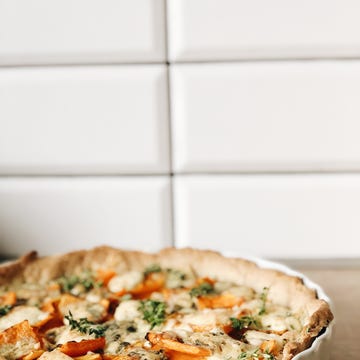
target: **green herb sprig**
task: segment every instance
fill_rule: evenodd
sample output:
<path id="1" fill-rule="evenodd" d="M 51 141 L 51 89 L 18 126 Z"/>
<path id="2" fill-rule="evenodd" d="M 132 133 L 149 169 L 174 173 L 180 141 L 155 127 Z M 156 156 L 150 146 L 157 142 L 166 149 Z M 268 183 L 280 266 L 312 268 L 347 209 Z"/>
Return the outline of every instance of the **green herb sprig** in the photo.
<path id="1" fill-rule="evenodd" d="M 247 328 L 258 329 L 260 326 L 259 320 L 252 316 L 242 316 L 241 318 L 237 318 L 231 317 L 230 319 L 232 328 L 236 330 L 240 330 L 244 328 Z"/>
<path id="2" fill-rule="evenodd" d="M 268 287 L 264 287 L 262 293 L 260 295 L 260 299 L 262 302 L 262 304 L 258 314 L 261 315 L 265 314 L 266 312 L 266 303 L 269 289 Z"/>
<path id="3" fill-rule="evenodd" d="M 256 360 L 262 358 L 260 359 L 269 360 L 276 360 L 276 358 L 271 353 L 267 352 L 266 352 L 262 354 L 259 353 L 259 348 L 256 348 L 256 349 L 250 352 L 242 352 L 237 358 L 237 360 Z"/>
<path id="4" fill-rule="evenodd" d="M 12 306 L 10 305 L 3 305 L 5 306 L 1 306 L 0 309 L 0 317 L 5 315 L 9 313 L 12 308 Z"/>
<path id="5" fill-rule="evenodd" d="M 203 282 L 198 286 L 194 288 L 191 289 L 190 292 L 189 292 L 192 297 L 197 297 L 214 293 L 215 291 L 214 286 L 211 284 L 207 282 Z"/>
<path id="6" fill-rule="evenodd" d="M 75 329 L 82 333 L 90 335 L 94 334 L 96 338 L 101 337 L 103 337 L 107 327 L 103 325 L 96 324 L 90 321 L 86 318 L 81 318 L 78 320 L 74 319 L 72 314 L 69 310 L 69 315 L 65 315 L 65 319 L 67 319 L 69 323 L 71 329 L 73 330 Z"/>
<path id="7" fill-rule="evenodd" d="M 267 351 L 265 351 L 264 355 L 263 353 L 263 358 L 266 360 L 276 360 L 274 355 Z"/>
<path id="8" fill-rule="evenodd" d="M 145 300 L 141 301 L 139 309 L 143 314 L 143 319 L 148 322 L 151 326 L 151 330 L 152 329 L 156 326 L 162 324 L 165 320 L 166 314 L 165 309 L 166 311 L 166 305 L 165 303 L 161 301 L 157 301 L 148 299 L 149 300 Z"/>
<path id="9" fill-rule="evenodd" d="M 57 281 L 59 285 L 60 285 L 63 292 L 70 292 L 74 287 L 78 285 L 82 285 L 84 288 L 86 292 L 96 287 L 101 286 L 101 283 L 97 282 L 94 277 L 91 273 L 85 273 L 81 276 L 73 275 L 68 277 L 62 276 L 64 277 L 60 277 Z"/>
<path id="10" fill-rule="evenodd" d="M 259 359 L 260 354 L 259 353 L 259 348 L 256 348 L 256 349 L 250 352 L 243 352 L 238 356 L 237 360 L 246 360 Z"/>
<path id="11" fill-rule="evenodd" d="M 157 273 L 162 271 L 162 269 L 159 264 L 152 264 L 147 267 L 146 267 L 144 271 L 144 275 L 146 276 L 152 273 Z"/>

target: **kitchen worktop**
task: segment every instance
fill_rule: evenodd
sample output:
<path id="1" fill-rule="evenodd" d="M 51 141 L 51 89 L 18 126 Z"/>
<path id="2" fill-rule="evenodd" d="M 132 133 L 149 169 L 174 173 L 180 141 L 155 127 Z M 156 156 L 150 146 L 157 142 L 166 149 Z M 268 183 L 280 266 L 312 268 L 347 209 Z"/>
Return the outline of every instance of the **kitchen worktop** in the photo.
<path id="1" fill-rule="evenodd" d="M 330 360 L 337 360 L 342 359 L 351 360 L 360 359 L 360 299 L 360 262 L 356 261 L 340 264 L 337 262 L 323 264 L 315 267 L 310 264 L 302 264 L 286 263 L 290 266 L 303 273 L 322 287 L 328 296 L 332 299 L 335 309 L 335 320 L 336 322 L 333 335 L 332 350 Z"/>

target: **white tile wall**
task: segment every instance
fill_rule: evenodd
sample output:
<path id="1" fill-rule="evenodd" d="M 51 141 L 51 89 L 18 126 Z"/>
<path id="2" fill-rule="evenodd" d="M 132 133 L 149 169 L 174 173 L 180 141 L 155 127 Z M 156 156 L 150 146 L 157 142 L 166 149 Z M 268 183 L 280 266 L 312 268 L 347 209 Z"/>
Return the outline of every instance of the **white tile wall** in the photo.
<path id="1" fill-rule="evenodd" d="M 172 121 L 174 152 L 174 169 L 178 172 L 229 172 L 238 171 L 341 170 L 360 170 L 360 144 L 359 140 L 360 126 L 360 62 L 318 61 L 316 62 L 260 62 L 250 63 L 173 65 L 171 70 L 172 98 Z"/>
<path id="2" fill-rule="evenodd" d="M 12 65 L 17 64 L 101 63 L 122 62 L 152 62 L 165 60 L 165 17 L 164 0 L 52 0 L 0 0 L 0 64 Z"/>
<path id="3" fill-rule="evenodd" d="M 275 0 L 269 1 L 253 0 L 168 0 L 169 48 L 170 60 L 175 61 L 252 59 L 257 58 L 303 58 L 326 57 L 351 57 L 360 55 L 360 24 L 358 20 L 358 15 L 360 11 L 360 3 L 356 0 Z"/>
<path id="4" fill-rule="evenodd" d="M 78 67 L 46 68 L 0 68 L 0 174 L 83 174 L 165 173 L 169 171 L 167 80 L 165 65 L 149 65 L 145 66 Z"/>
<path id="5" fill-rule="evenodd" d="M 315 258 L 360 256 L 360 225 L 359 221 L 360 205 L 360 175 L 302 175 L 226 176 L 178 176 L 175 181 L 175 238 L 178 246 L 194 246 L 202 248 L 214 248 L 222 251 L 276 258 Z"/>
<path id="6" fill-rule="evenodd" d="M 358 18 L 360 3 L 355 0 L 89 0 L 0 0 L 0 256 L 21 254 L 34 248 L 45 254 L 103 244 L 151 251 L 169 245 L 202 247 L 266 257 L 291 258 L 360 257 L 359 237 L 360 187 L 360 121 L 360 25 Z"/>
<path id="7" fill-rule="evenodd" d="M 112 178 L 88 178 L 0 178 L 0 254 L 11 255 L 17 255 L 36 248 L 41 254 L 47 254 L 85 248 L 101 244 L 106 244 L 120 247 L 141 249 L 152 251 L 171 244 L 170 213 L 170 200 L 169 179 L 165 177 L 139 178 L 134 177 Z"/>

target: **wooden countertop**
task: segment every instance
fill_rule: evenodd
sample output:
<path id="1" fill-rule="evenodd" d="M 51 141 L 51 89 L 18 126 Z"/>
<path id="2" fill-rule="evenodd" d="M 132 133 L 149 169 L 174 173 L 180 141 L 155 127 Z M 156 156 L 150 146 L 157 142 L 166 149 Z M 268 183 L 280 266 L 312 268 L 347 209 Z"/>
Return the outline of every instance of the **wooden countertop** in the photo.
<path id="1" fill-rule="evenodd" d="M 335 325 L 334 329 L 332 351 L 330 359 L 335 360 L 343 359 L 350 360 L 360 359 L 360 266 L 352 264 L 347 266 L 331 265 L 313 267 L 304 265 L 288 263 L 288 265 L 301 272 L 320 285 L 332 300 L 335 308 Z"/>

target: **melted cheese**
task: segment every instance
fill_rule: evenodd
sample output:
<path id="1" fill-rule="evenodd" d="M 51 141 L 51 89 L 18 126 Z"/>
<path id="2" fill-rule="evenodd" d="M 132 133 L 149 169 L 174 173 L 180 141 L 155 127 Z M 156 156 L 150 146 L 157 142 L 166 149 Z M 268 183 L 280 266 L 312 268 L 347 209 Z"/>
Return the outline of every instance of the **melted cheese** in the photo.
<path id="1" fill-rule="evenodd" d="M 215 312 L 210 310 L 211 311 L 204 310 L 202 311 L 196 312 L 192 314 L 186 315 L 182 318 L 181 322 L 185 324 L 187 324 L 202 327 L 214 327 L 216 324 L 217 320 Z"/>
<path id="2" fill-rule="evenodd" d="M 138 271 L 131 271 L 124 274 L 116 276 L 111 279 L 108 284 L 108 287 L 111 292 L 116 293 L 125 290 L 130 290 L 143 281 L 144 277 L 143 273 Z"/>
<path id="3" fill-rule="evenodd" d="M 141 348 L 132 348 L 127 354 L 127 358 L 131 359 L 144 360 L 167 360 L 168 358 L 163 352 L 149 351 L 146 350 Z"/>
<path id="4" fill-rule="evenodd" d="M 204 328 L 209 329 L 214 328 L 220 323 L 224 323 L 228 322 L 230 315 L 229 311 L 225 309 L 217 309 L 215 310 L 205 309 L 203 310 L 194 312 L 190 314 L 185 315 L 179 319 L 183 325 L 184 324 L 200 328 Z"/>
<path id="5" fill-rule="evenodd" d="M 69 356 L 61 352 L 60 350 L 56 349 L 50 352 L 45 352 L 40 356 L 38 360 L 71 360 L 73 359 Z"/>
<path id="6" fill-rule="evenodd" d="M 68 326 L 64 327 L 62 332 L 59 335 L 56 340 L 56 345 L 63 344 L 70 341 L 74 341 L 79 342 L 86 339 L 93 339 L 95 335 L 91 335 L 85 334 L 75 330 L 71 330 Z"/>
<path id="7" fill-rule="evenodd" d="M 263 328 L 277 332 L 281 333 L 290 330 L 296 330 L 300 331 L 302 327 L 300 321 L 294 316 L 288 313 L 286 309 L 280 306 L 273 305 L 267 307 L 267 313 L 261 316 L 261 321 Z"/>
<path id="8" fill-rule="evenodd" d="M 263 302 L 259 299 L 254 299 L 243 303 L 240 307 L 240 309 L 248 310 L 252 313 L 258 313 L 260 308 L 262 307 Z"/>
<path id="9" fill-rule="evenodd" d="M 183 341 L 187 343 L 203 347 L 210 349 L 214 354 L 207 359 L 224 359 L 224 354 L 228 359 L 233 357 L 236 359 L 241 352 L 249 346 L 231 338 L 225 334 L 219 329 L 214 329 L 213 331 L 207 332 L 190 332 L 182 337 Z"/>
<path id="10" fill-rule="evenodd" d="M 108 327 L 105 333 L 106 340 L 106 344 L 105 351 L 112 354 L 118 354 L 122 352 L 127 345 L 135 342 L 145 338 L 146 333 L 150 330 L 150 325 L 141 319 L 138 318 L 130 322 L 126 320 L 122 321 L 112 321 L 107 323 Z"/>
<path id="11" fill-rule="evenodd" d="M 236 297 L 241 298 L 242 298 L 246 301 L 248 301 L 254 298 L 255 294 L 254 290 L 246 286 L 231 286 L 227 291 Z"/>
<path id="12" fill-rule="evenodd" d="M 181 292 L 172 294 L 168 300 L 167 301 L 168 306 L 169 308 L 169 312 L 187 310 L 191 310 L 193 306 L 193 299 L 187 291 L 183 292 Z"/>
<path id="13" fill-rule="evenodd" d="M 19 341 L 14 344 L 9 344 L 1 345 L 0 348 L 0 357 L 2 357 L 6 359 L 7 360 L 14 360 L 19 358 L 25 355 L 34 350 L 36 350 L 40 349 L 40 343 L 36 342 L 32 339 L 25 338 L 20 341 Z"/>
<path id="14" fill-rule="evenodd" d="M 238 359 L 239 355 L 245 353 L 252 354 L 264 341 L 275 340 L 281 350 L 285 336 L 289 340 L 289 333 L 296 335 L 296 331 L 300 331 L 302 327 L 300 320 L 294 315 L 288 313 L 288 309 L 266 301 L 264 313 L 264 300 L 253 289 L 230 282 L 220 281 L 215 282 L 214 287 L 216 294 L 229 293 L 245 302 L 230 308 L 212 308 L 198 309 L 199 299 L 189 294 L 189 289 L 197 285 L 196 278 L 190 270 L 186 272 L 168 269 L 164 273 L 167 290 L 150 294 L 150 299 L 166 302 L 166 321 L 151 330 L 158 332 L 168 332 L 170 336 L 174 336 L 184 343 L 207 348 L 213 353 L 208 360 Z M 104 324 L 107 328 L 105 332 L 106 344 L 103 353 L 147 360 L 166 360 L 165 355 L 151 350 L 152 344 L 148 341 L 147 348 L 145 337 L 151 325 L 143 319 L 144 315 L 140 310 L 141 301 L 137 300 L 122 300 L 114 312 L 114 319 Z M 145 279 L 142 271 L 130 271 L 113 277 L 107 287 L 95 288 L 86 293 L 75 290 L 76 295 L 59 307 L 64 316 L 70 311 L 75 319 L 86 318 L 90 321 L 100 323 L 107 318 L 107 308 L 100 303 L 104 297 L 115 297 L 109 292 L 116 293 L 132 290 Z M 17 306 L 0 319 L 0 331 L 26 319 L 33 325 L 46 318 L 49 314 L 31 306 Z M 96 337 L 81 333 L 65 325 L 48 331 L 45 342 L 47 350 L 70 341 L 80 342 L 82 340 Z M 241 342 L 224 333 L 224 329 L 230 329 L 232 317 L 239 318 L 243 316 L 255 317 L 256 325 L 252 325 L 251 330 L 247 330 Z M 57 350 L 43 353 L 39 360 L 67 360 L 72 359 Z M 6 359 L 15 359 L 21 349 L 32 349 L 41 344 L 26 344 L 20 343 L 21 347 L 8 349 Z M 28 292 L 33 300 L 35 291 L 31 288 Z M 275 333 L 287 333 L 281 336 Z M 65 324 L 69 324 L 65 318 Z M 233 337 L 237 336 L 230 332 Z"/>
<path id="15" fill-rule="evenodd" d="M 288 329 L 287 325 L 286 318 L 280 315 L 275 313 L 270 313 L 272 314 L 263 315 L 261 318 L 261 322 L 263 327 L 270 330 L 278 332 L 284 332 Z"/>
<path id="16" fill-rule="evenodd" d="M 136 300 L 127 300 L 129 301 L 124 301 L 119 304 L 115 311 L 114 318 L 118 321 L 131 321 L 138 318 L 142 318 L 142 316 L 139 310 L 140 304 L 140 302 Z"/>
<path id="17" fill-rule="evenodd" d="M 40 310 L 36 307 L 32 306 L 18 306 L 13 309 L 6 315 L 0 318 L 0 332 L 12 326 L 25 320 L 29 321 L 30 325 L 34 325 L 39 322 L 47 318 L 49 314 Z"/>
<path id="18" fill-rule="evenodd" d="M 101 321 L 106 315 L 106 309 L 102 304 L 98 303 L 90 302 L 85 300 L 83 301 L 78 301 L 70 303 L 60 308 L 61 312 L 65 317 L 70 311 L 75 319 L 86 318 L 90 321 L 95 322 Z M 67 321 L 65 318 L 64 322 L 67 323 Z"/>
<path id="19" fill-rule="evenodd" d="M 282 344 L 282 340 L 281 336 L 275 334 L 262 332 L 262 331 L 251 330 L 247 330 L 244 336 L 247 342 L 252 345 L 256 346 L 260 346 L 264 341 L 271 340 L 275 340 L 278 344 Z"/>
<path id="20" fill-rule="evenodd" d="M 167 271 L 166 282 L 166 287 L 170 289 L 181 288 L 189 288 L 194 286 L 196 281 L 196 278 L 193 272 L 189 269 L 185 271 L 182 271 L 174 269 L 168 269 Z"/>

